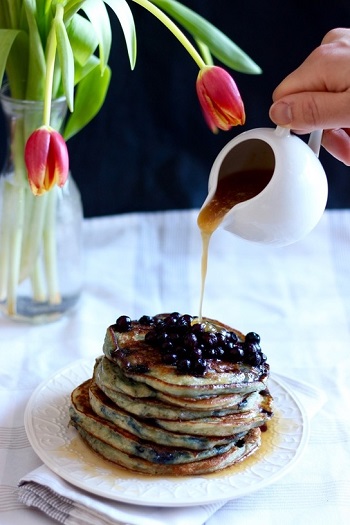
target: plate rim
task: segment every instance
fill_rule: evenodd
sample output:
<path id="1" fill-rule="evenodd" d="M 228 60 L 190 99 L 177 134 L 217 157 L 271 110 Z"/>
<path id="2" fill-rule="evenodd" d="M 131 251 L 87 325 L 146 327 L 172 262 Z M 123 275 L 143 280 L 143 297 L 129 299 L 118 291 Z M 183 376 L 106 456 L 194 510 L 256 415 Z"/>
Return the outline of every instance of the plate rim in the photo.
<path id="1" fill-rule="evenodd" d="M 115 501 L 140 506 L 171 507 L 184 507 L 215 503 L 240 497 L 253 493 L 274 483 L 290 471 L 296 465 L 305 449 L 309 439 L 310 429 L 309 418 L 302 404 L 278 373 L 276 378 L 271 372 L 269 380 L 279 386 L 287 395 L 297 408 L 300 414 L 302 431 L 295 453 L 289 462 L 276 472 L 252 486 L 242 487 L 239 492 L 233 487 L 233 493 L 229 496 L 219 495 L 210 498 L 188 499 L 172 501 L 168 500 L 159 501 L 159 494 L 156 500 L 140 499 L 140 496 L 127 496 L 123 493 L 111 492 L 87 485 L 82 481 L 77 480 L 69 473 L 51 462 L 46 451 L 41 448 L 34 430 L 33 415 L 33 409 L 37 407 L 36 403 L 38 394 L 54 380 L 82 367 L 89 373 L 95 361 L 96 360 L 78 359 L 59 369 L 38 385 L 32 393 L 27 403 L 24 414 L 24 424 L 27 436 L 31 446 L 42 462 L 53 472 L 62 479 L 77 488 L 85 491 L 95 496 L 106 498 L 111 501 Z M 159 476 L 149 476 L 149 480 L 171 480 L 171 477 Z M 184 477 L 182 481 L 197 479 L 205 479 L 206 475 Z M 225 476 L 223 473 L 223 477 L 213 477 L 207 479 L 211 482 L 222 481 Z M 131 471 L 129 480 L 136 479 L 140 482 L 141 478 L 136 472 L 134 479 Z M 72 392 L 68 391 L 61 395 L 62 401 Z M 81 382 L 90 378 L 91 374 L 81 378 Z M 174 478 L 178 483 L 182 478 Z M 147 476 L 143 481 L 147 484 Z M 187 497 L 193 498 L 193 495 Z"/>

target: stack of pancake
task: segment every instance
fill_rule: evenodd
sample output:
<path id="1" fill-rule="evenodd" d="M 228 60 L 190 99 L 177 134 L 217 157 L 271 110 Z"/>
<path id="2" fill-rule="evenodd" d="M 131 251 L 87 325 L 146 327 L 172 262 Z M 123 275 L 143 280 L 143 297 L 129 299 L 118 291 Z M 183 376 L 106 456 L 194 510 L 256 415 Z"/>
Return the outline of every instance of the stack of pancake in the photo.
<path id="1" fill-rule="evenodd" d="M 251 358 L 244 358 L 244 350 L 239 358 L 228 358 L 228 347 L 232 355 L 233 346 L 243 348 L 248 356 L 248 337 L 217 321 L 203 319 L 199 324 L 193 317 L 188 323 L 187 332 L 200 328 L 206 335 L 202 340 L 211 341 L 210 353 L 198 336 L 190 338 L 185 336 L 177 337 L 177 348 L 172 352 L 173 363 L 169 365 L 169 351 L 165 351 L 165 339 L 169 350 L 169 334 L 177 332 L 174 326 L 165 328 L 169 314 L 160 314 L 151 318 L 144 317 L 137 321 L 118 322 L 107 329 L 102 355 L 96 359 L 92 378 L 75 388 L 71 395 L 70 420 L 84 441 L 101 456 L 127 469 L 151 475 L 182 476 L 203 474 L 218 471 L 244 459 L 259 448 L 261 441 L 261 429 L 272 416 L 272 398 L 267 387 L 269 368 L 264 355 L 253 364 Z M 182 347 L 190 341 L 198 341 L 195 351 L 202 368 L 193 365 L 194 351 Z M 184 323 L 178 322 L 178 331 L 184 333 Z M 177 319 L 185 318 L 177 313 Z M 217 344 L 213 350 L 213 339 Z"/>

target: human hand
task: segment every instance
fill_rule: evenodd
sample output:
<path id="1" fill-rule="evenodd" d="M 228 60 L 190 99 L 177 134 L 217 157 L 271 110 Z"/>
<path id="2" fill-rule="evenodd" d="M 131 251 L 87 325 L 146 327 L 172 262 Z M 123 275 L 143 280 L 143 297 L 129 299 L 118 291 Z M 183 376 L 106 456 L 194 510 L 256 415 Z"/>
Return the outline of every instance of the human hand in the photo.
<path id="1" fill-rule="evenodd" d="M 350 29 L 339 28 L 332 30 L 325 35 L 320 46 L 314 50 L 300 66 L 283 80 L 275 90 L 273 94 L 273 103 L 270 109 L 270 118 L 275 124 L 293 129 L 297 134 L 308 133 L 316 129 L 324 129 L 322 144 L 334 157 L 340 160 L 346 165 L 350 165 Z"/>

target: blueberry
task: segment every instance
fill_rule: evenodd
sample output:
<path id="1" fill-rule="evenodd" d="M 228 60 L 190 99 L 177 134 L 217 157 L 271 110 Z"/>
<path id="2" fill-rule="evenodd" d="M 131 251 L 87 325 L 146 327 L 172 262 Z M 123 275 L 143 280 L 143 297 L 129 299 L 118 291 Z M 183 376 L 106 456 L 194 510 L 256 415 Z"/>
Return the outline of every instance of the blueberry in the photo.
<path id="1" fill-rule="evenodd" d="M 246 358 L 247 363 L 253 366 L 260 366 L 262 362 L 262 359 L 260 354 L 258 353 L 250 353 Z"/>
<path id="2" fill-rule="evenodd" d="M 173 328 L 177 326 L 178 319 L 180 318 L 180 314 L 177 312 L 173 312 L 173 313 L 167 316 L 164 320 L 164 322 L 165 326 Z"/>
<path id="3" fill-rule="evenodd" d="M 181 358 L 182 358 L 189 354 L 188 353 L 187 349 L 182 345 L 178 344 L 175 348 L 175 353 Z"/>
<path id="4" fill-rule="evenodd" d="M 131 330 L 131 321 L 130 317 L 126 316 L 127 315 L 122 315 L 116 320 L 116 324 L 115 325 L 117 329 L 117 331 L 122 332 L 126 332 L 130 330 Z"/>
<path id="5" fill-rule="evenodd" d="M 161 346 L 162 351 L 166 352 L 170 352 L 174 350 L 174 344 L 171 340 L 167 339 L 168 340 L 165 340 Z"/>
<path id="6" fill-rule="evenodd" d="M 163 332 L 157 334 L 157 346 L 161 347 L 162 345 L 168 341 L 170 341 L 169 335 L 168 333 L 163 331 Z"/>
<path id="7" fill-rule="evenodd" d="M 223 359 L 225 356 L 225 351 L 223 347 L 221 346 L 217 346 L 216 349 L 216 354 L 218 359 Z"/>
<path id="8" fill-rule="evenodd" d="M 180 339 L 180 335 L 179 334 L 175 332 L 171 332 L 170 334 L 169 332 L 169 341 L 171 341 L 174 345 L 179 343 Z"/>
<path id="9" fill-rule="evenodd" d="M 132 364 L 129 362 L 127 362 L 126 367 L 127 372 L 131 373 L 142 374 L 149 372 L 149 367 L 145 364 Z"/>
<path id="10" fill-rule="evenodd" d="M 192 349 L 191 355 L 192 353 L 193 358 L 197 359 L 201 358 L 203 354 L 203 350 L 200 348 L 198 347 L 193 350 Z"/>
<path id="11" fill-rule="evenodd" d="M 177 354 L 175 353 L 165 353 L 163 357 L 163 360 L 164 364 L 171 365 L 176 365 L 178 358 Z"/>
<path id="12" fill-rule="evenodd" d="M 245 341 L 244 344 L 244 349 L 246 353 L 253 353 L 260 352 L 261 349 L 259 344 L 255 342 L 249 342 Z"/>
<path id="13" fill-rule="evenodd" d="M 155 322 L 155 329 L 160 332 L 161 331 L 162 331 L 165 325 L 165 323 L 163 319 L 159 318 L 157 318 Z"/>
<path id="14" fill-rule="evenodd" d="M 154 324 L 154 320 L 153 317 L 146 315 L 142 315 L 144 316 L 140 317 L 139 322 L 141 325 L 150 326 Z"/>
<path id="15" fill-rule="evenodd" d="M 192 366 L 194 376 L 203 376 L 207 368 L 207 363 L 205 359 L 200 358 L 195 362 L 194 362 Z"/>
<path id="16" fill-rule="evenodd" d="M 217 344 L 218 343 L 216 334 L 212 332 L 206 332 L 202 334 L 202 341 L 205 346 L 211 348 L 215 348 L 215 347 Z"/>
<path id="17" fill-rule="evenodd" d="M 185 346 L 190 349 L 194 349 L 198 347 L 198 341 L 197 336 L 193 333 L 190 333 L 186 334 L 183 341 Z"/>
<path id="18" fill-rule="evenodd" d="M 260 343 L 260 337 L 257 333 L 253 332 L 250 332 L 246 334 L 245 339 L 246 342 Z"/>
<path id="19" fill-rule="evenodd" d="M 205 356 L 209 359 L 213 359 L 217 358 L 217 352 L 216 348 L 206 348 L 205 352 Z"/>
<path id="20" fill-rule="evenodd" d="M 231 362 L 236 363 L 242 361 L 244 357 L 244 353 L 243 349 L 240 345 L 233 343 L 232 343 L 228 351 L 226 351 L 226 355 L 228 356 L 228 360 Z"/>
<path id="21" fill-rule="evenodd" d="M 219 332 L 216 334 L 217 340 L 218 345 L 223 345 L 225 344 L 227 339 L 227 334 L 225 333 Z"/>
<path id="22" fill-rule="evenodd" d="M 154 329 L 151 330 L 145 334 L 145 342 L 153 346 L 154 346 L 157 344 L 158 338 L 158 334 L 156 330 Z"/>
<path id="23" fill-rule="evenodd" d="M 205 324 L 203 323 L 195 323 L 191 328 L 191 332 L 197 335 L 197 336 L 204 333 L 205 331 Z"/>
<path id="24" fill-rule="evenodd" d="M 224 345 L 224 348 L 227 353 L 229 353 L 231 349 L 233 349 L 236 345 L 237 344 L 231 341 L 227 341 Z"/>
<path id="25" fill-rule="evenodd" d="M 229 341 L 236 343 L 238 340 L 237 334 L 235 332 L 231 331 L 227 333 L 226 339 Z"/>
<path id="26" fill-rule="evenodd" d="M 186 374 L 190 372 L 191 368 L 191 361 L 188 359 L 181 359 L 177 364 L 177 368 L 178 372 L 182 374 Z"/>
<path id="27" fill-rule="evenodd" d="M 189 329 L 191 326 L 191 316 L 187 315 L 183 315 L 185 316 L 181 316 L 177 321 L 176 328 L 178 332 L 179 333 L 183 334 L 187 333 Z"/>

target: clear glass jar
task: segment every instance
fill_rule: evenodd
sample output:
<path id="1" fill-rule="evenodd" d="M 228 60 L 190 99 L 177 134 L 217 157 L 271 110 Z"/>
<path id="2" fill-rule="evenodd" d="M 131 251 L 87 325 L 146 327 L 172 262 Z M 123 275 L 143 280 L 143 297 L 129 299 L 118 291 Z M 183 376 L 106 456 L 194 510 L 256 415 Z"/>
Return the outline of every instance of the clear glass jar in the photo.
<path id="1" fill-rule="evenodd" d="M 0 92 L 0 103 L 7 122 L 8 138 L 7 156 L 0 177 L 0 310 L 7 316 L 17 320 L 33 322 L 46 322 L 58 319 L 76 305 L 80 296 L 82 287 L 82 225 L 83 213 L 80 193 L 71 175 L 63 188 L 56 187 L 41 196 L 33 196 L 29 186 L 24 159 L 24 149 L 27 137 L 42 124 L 43 108 L 43 101 L 20 100 L 11 98 L 4 87 Z M 64 98 L 52 101 L 50 125 L 59 131 L 66 114 L 66 102 Z"/>

